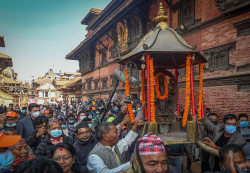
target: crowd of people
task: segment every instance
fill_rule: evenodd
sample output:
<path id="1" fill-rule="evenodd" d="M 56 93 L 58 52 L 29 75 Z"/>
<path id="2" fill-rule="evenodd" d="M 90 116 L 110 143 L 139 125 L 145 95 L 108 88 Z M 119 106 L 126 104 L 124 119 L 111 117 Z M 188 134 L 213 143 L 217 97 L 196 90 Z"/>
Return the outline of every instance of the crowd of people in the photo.
<path id="1" fill-rule="evenodd" d="M 0 172 L 9 173 L 26 173 L 30 172 L 43 173 L 47 172 L 64 173 L 142 173 L 169 173 L 192 172 L 191 168 L 192 162 L 201 160 L 201 172 L 234 173 L 248 172 L 250 157 L 250 129 L 248 126 L 248 118 L 247 114 L 241 114 L 237 117 L 232 114 L 228 114 L 223 117 L 223 122 L 219 123 L 217 113 L 209 113 L 204 117 L 205 137 L 203 143 L 212 148 L 219 151 L 219 157 L 211 154 L 203 149 L 199 149 L 195 144 L 181 144 L 165 145 L 163 141 L 157 136 L 152 134 L 137 134 L 138 129 L 143 127 L 145 121 L 144 114 L 146 103 L 141 103 L 137 98 L 131 101 L 133 111 L 135 118 L 135 123 L 129 128 L 130 117 L 127 106 L 118 100 L 116 100 L 110 104 L 106 101 L 101 99 L 93 100 L 68 105 L 64 103 L 49 105 L 39 105 L 33 102 L 26 107 L 19 108 L 10 104 L 8 108 L 0 106 Z M 183 159 L 184 155 L 187 159 L 186 168 L 183 167 Z"/>

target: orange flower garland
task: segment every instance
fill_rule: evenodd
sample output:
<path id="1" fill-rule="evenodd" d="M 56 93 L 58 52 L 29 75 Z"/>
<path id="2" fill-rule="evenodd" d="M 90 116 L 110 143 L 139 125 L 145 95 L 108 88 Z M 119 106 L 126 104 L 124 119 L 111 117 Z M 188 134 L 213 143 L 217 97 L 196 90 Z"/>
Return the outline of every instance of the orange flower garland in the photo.
<path id="1" fill-rule="evenodd" d="M 144 95 L 145 95 L 144 86 L 144 82 L 143 73 L 143 69 L 141 72 L 141 92 L 142 104 L 145 100 Z"/>
<path id="2" fill-rule="evenodd" d="M 160 72 L 161 73 L 158 73 L 155 77 L 155 79 L 156 89 L 155 89 L 157 97 L 158 98 L 161 100 L 165 100 L 168 96 L 168 84 L 167 79 L 164 74 Z M 165 92 L 163 96 L 161 94 L 159 88 L 159 77 L 160 75 L 164 76 L 164 80 Z"/>
<path id="3" fill-rule="evenodd" d="M 128 74 L 127 67 L 125 64 L 125 73 L 124 71 L 125 77 L 125 89 L 126 97 L 129 96 L 129 89 L 130 91 L 129 84 L 129 79 Z M 130 103 L 131 104 L 127 104 L 128 108 L 129 115 L 130 115 L 131 122 L 135 122 L 134 114 L 132 110 L 132 104 Z"/>
<path id="4" fill-rule="evenodd" d="M 154 106 L 155 96 L 154 81 L 154 72 L 153 63 L 153 59 L 150 59 L 150 77 L 149 75 L 150 79 L 150 107 L 151 111 L 150 109 L 151 115 L 151 122 L 156 122 L 155 117 L 155 104 Z"/>
<path id="5" fill-rule="evenodd" d="M 199 84 L 199 104 L 198 113 L 198 117 L 199 121 L 201 119 L 202 109 L 202 103 L 203 89 L 203 63 L 199 63 L 199 77 L 200 75 Z"/>
<path id="6" fill-rule="evenodd" d="M 191 74 L 190 69 L 191 60 L 191 56 L 190 54 L 187 58 L 186 63 L 186 86 L 185 101 L 185 106 L 182 122 L 182 126 L 186 126 L 189 109 L 190 97 L 190 81 L 191 83 L 190 74 Z"/>

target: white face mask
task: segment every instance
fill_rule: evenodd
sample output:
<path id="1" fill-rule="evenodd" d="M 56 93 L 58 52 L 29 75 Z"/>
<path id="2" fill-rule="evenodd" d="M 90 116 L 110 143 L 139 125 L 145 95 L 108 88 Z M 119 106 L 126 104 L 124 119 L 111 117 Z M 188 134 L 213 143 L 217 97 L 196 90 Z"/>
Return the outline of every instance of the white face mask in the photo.
<path id="1" fill-rule="evenodd" d="M 86 116 L 82 116 L 80 117 L 80 121 L 81 121 L 86 118 L 88 117 Z"/>
<path id="2" fill-rule="evenodd" d="M 40 115 L 40 112 L 38 110 L 37 112 L 35 112 L 31 115 L 36 118 Z"/>

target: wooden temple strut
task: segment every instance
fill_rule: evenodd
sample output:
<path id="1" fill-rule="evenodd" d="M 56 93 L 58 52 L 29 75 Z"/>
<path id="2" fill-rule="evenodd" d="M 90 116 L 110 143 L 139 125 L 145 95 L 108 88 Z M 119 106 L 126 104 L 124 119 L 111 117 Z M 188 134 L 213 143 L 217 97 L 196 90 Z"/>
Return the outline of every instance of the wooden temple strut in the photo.
<path id="1" fill-rule="evenodd" d="M 148 118 L 148 122 L 150 122 L 151 113 L 150 110 L 151 112 L 150 107 L 150 56 L 147 52 L 146 55 L 146 62 L 147 78 L 147 113 L 148 117 L 146 118 Z"/>

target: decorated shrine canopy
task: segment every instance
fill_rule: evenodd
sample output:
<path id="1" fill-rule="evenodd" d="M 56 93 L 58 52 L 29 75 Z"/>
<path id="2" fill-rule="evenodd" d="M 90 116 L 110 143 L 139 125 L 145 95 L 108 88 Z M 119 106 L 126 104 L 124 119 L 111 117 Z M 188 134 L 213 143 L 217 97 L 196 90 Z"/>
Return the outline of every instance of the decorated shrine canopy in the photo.
<path id="1" fill-rule="evenodd" d="M 195 56 L 195 60 L 192 64 L 196 64 L 199 62 L 203 63 L 207 62 L 206 58 L 197 50 L 195 48 L 197 47 L 188 45 L 180 35 L 174 30 L 168 26 L 166 22 L 168 18 L 164 13 L 163 7 L 160 7 L 159 15 L 155 20 L 159 22 L 156 28 L 152 31 L 148 33 L 132 51 L 120 59 L 119 63 L 124 64 L 126 61 L 131 60 L 137 64 L 141 64 L 140 60 L 143 54 L 148 53 L 150 54 L 150 57 L 154 59 L 154 66 L 158 67 L 162 67 L 168 69 L 178 68 L 182 68 L 186 66 L 186 58 L 189 53 Z"/>

